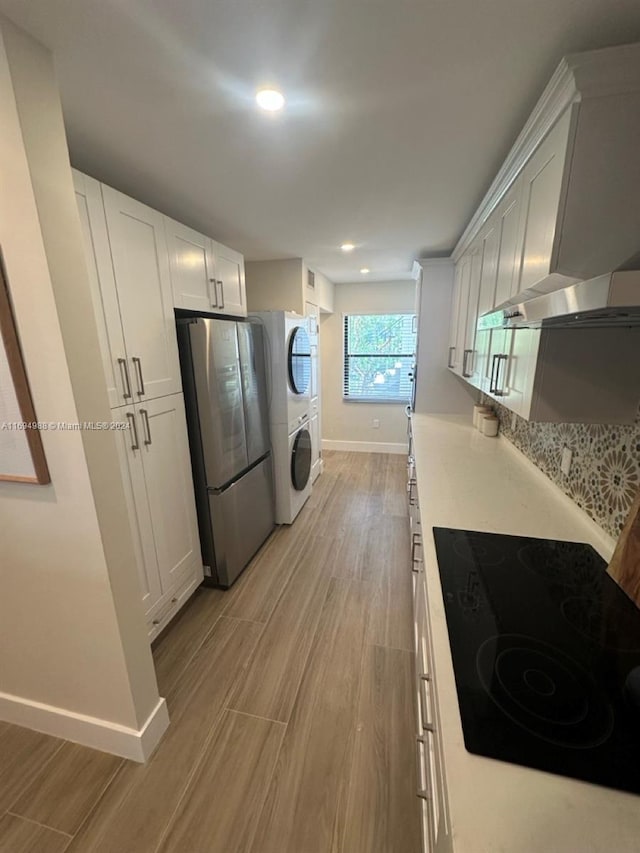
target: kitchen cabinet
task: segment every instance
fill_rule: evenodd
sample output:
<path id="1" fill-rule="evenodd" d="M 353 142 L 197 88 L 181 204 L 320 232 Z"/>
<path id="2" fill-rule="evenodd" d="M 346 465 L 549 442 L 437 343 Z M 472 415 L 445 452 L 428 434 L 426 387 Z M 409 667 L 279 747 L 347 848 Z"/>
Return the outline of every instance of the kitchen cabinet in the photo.
<path id="1" fill-rule="evenodd" d="M 527 420 L 629 423 L 635 403 L 630 404 L 620 374 L 624 373 L 628 387 L 634 387 L 628 360 L 636 333 L 627 329 L 619 341 L 614 332 L 591 329 L 572 336 L 567 330 L 543 331 L 532 329 L 503 330 L 502 316 L 488 317 L 495 308 L 553 291 L 582 279 L 594 277 L 623 266 L 637 251 L 637 235 L 640 229 L 640 200 L 632 177 L 637 166 L 637 150 L 630 140 L 640 134 L 640 47 L 632 46 L 570 56 L 562 61 L 486 196 L 455 249 L 456 277 L 448 356 L 451 370 Z M 592 388 L 606 387 L 607 406 L 593 396 Z M 620 352 L 620 360 L 611 358 L 612 348 Z M 473 257 L 480 257 L 478 274 Z"/>
<path id="2" fill-rule="evenodd" d="M 119 449 L 128 510 L 132 529 L 143 602 L 151 638 L 156 635 L 175 613 L 184 593 L 200 584 L 203 578 L 183 398 L 181 393 L 115 409 L 113 420 L 127 428 L 118 431 Z"/>
<path id="3" fill-rule="evenodd" d="M 311 477 L 314 482 L 322 471 L 320 412 L 319 341 L 319 307 L 309 300 L 305 304 L 305 313 L 308 319 L 308 329 L 311 355 L 310 362 L 310 430 L 312 445 L 312 458 Z"/>
<path id="4" fill-rule="evenodd" d="M 247 316 L 244 258 L 240 253 L 212 240 L 212 251 L 215 267 L 215 275 L 218 291 L 218 304 L 217 313 L 239 316 Z"/>
<path id="5" fill-rule="evenodd" d="M 74 171 L 75 190 L 85 245 L 85 252 L 104 369 L 104 375 L 114 422 L 126 428 L 116 431 L 121 471 L 136 556 L 136 567 L 150 638 L 156 635 L 188 598 L 203 577 L 180 375 L 164 216 L 83 174 Z M 175 230 L 172 234 L 181 236 L 183 252 L 191 239 L 192 271 L 197 269 L 195 232 Z"/>
<path id="6" fill-rule="evenodd" d="M 522 207 L 522 193 L 523 179 L 520 175 L 506 193 L 492 217 L 492 225 L 496 240 L 493 250 L 496 254 L 495 280 L 492 287 L 487 284 L 487 299 L 483 300 L 481 314 L 491 310 L 512 297 L 519 290 L 520 234 L 519 224 Z M 493 290 L 492 298 L 489 298 L 488 293 Z"/>
<path id="7" fill-rule="evenodd" d="M 410 453 L 408 457 L 408 481 L 407 485 L 411 534 L 411 552 L 410 569 L 412 574 L 415 657 L 415 698 L 417 727 L 416 738 L 416 792 L 421 804 L 421 815 L 423 846 L 424 853 L 450 853 L 452 846 L 442 746 L 436 688 L 436 675 L 433 665 L 433 657 L 427 604 L 422 532 L 420 518 L 417 477 L 414 458 Z M 410 451 L 412 445 L 411 418 L 408 426 Z"/>
<path id="8" fill-rule="evenodd" d="M 466 300 L 465 295 L 468 289 L 470 268 L 468 256 L 463 256 L 456 265 L 449 342 L 447 366 L 457 374 L 461 374 L 461 362 L 462 339 L 466 322 Z"/>
<path id="9" fill-rule="evenodd" d="M 170 270 L 174 307 L 205 312 L 215 312 L 218 308 L 218 289 L 214 257 L 212 251 L 212 241 L 207 237 L 165 216 L 164 220 L 166 237 L 169 254 Z"/>
<path id="10" fill-rule="evenodd" d="M 563 114 L 549 134 L 533 154 L 523 169 L 520 208 L 521 208 L 518 244 L 521 248 L 521 259 L 516 268 L 517 281 L 516 292 L 521 292 L 537 286 L 540 291 L 557 287 L 556 281 L 552 281 L 547 289 L 544 281 L 553 271 L 552 259 L 558 218 L 565 164 L 570 155 L 570 148 L 568 144 L 572 113 L 571 108 Z"/>
<path id="11" fill-rule="evenodd" d="M 113 270 L 122 327 L 130 370 L 129 379 L 133 400 L 140 401 L 182 391 L 168 257 L 163 215 L 109 187 L 102 185 L 103 202 Z M 102 267 L 97 270 L 102 281 Z"/>
<path id="12" fill-rule="evenodd" d="M 132 400 L 130 367 L 127 357 L 114 276 L 110 256 L 110 249 L 100 185 L 97 181 L 74 170 L 73 175 L 74 185 L 84 242 L 85 255 L 96 324 L 103 364 L 104 374 L 110 407 L 114 408 Z"/>
<path id="13" fill-rule="evenodd" d="M 311 450 L 312 454 L 311 461 L 311 481 L 314 482 L 321 472 L 321 446 L 319 418 L 319 414 L 317 410 L 314 413 L 312 405 L 312 413 L 310 419 Z"/>

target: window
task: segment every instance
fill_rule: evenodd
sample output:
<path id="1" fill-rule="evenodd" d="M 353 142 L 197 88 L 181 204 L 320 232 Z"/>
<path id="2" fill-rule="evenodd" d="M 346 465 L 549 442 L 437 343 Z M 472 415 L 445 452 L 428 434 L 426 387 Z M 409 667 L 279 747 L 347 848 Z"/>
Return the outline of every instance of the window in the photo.
<path id="1" fill-rule="evenodd" d="M 344 320 L 344 350 L 343 399 L 351 401 L 378 401 L 407 403 L 411 397 L 411 385 L 409 375 L 413 366 L 416 341 L 414 314 L 369 314 L 365 315 L 345 315 Z"/>

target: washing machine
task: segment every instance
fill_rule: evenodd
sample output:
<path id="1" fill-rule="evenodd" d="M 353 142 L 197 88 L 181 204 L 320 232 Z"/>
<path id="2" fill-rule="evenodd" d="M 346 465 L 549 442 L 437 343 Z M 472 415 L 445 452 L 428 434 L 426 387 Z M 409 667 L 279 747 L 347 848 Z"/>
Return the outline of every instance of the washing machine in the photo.
<path id="1" fill-rule="evenodd" d="M 310 416 L 311 382 L 311 344 L 309 332 L 309 319 L 292 312 L 274 311 L 272 312 L 259 312 L 255 315 L 262 323 L 266 333 L 267 344 L 269 351 L 270 373 L 270 405 L 269 418 L 272 425 L 286 425 L 288 436 Z"/>
<path id="2" fill-rule="evenodd" d="M 292 524 L 311 492 L 312 444 L 310 430 L 311 370 L 311 348 L 309 319 L 292 312 L 275 311 L 253 314 L 263 325 L 268 351 L 268 361 L 270 365 L 270 396 L 269 417 L 273 456 L 276 503 L 276 524 Z"/>
<path id="3" fill-rule="evenodd" d="M 279 524 L 292 524 L 311 493 L 312 443 L 309 420 L 307 418 L 288 435 L 284 432 L 284 425 L 272 425 L 272 439 L 276 504 L 275 521 Z"/>

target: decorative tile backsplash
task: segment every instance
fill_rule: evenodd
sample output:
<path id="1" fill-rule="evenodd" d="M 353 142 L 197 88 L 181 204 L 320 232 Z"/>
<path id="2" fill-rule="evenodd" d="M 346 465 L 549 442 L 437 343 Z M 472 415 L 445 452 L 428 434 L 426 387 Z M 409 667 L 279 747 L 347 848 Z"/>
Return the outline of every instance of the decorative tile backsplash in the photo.
<path id="1" fill-rule="evenodd" d="M 512 429 L 512 412 L 486 397 L 485 402 L 495 408 L 500 424 L 500 432 L 512 442 L 558 486 L 615 539 L 619 536 L 634 498 L 640 488 L 640 408 L 634 425 L 557 424 L 529 422 L 516 415 L 515 429 Z M 573 456 L 569 475 L 565 476 L 560 469 L 562 449 L 566 446 L 572 450 Z"/>

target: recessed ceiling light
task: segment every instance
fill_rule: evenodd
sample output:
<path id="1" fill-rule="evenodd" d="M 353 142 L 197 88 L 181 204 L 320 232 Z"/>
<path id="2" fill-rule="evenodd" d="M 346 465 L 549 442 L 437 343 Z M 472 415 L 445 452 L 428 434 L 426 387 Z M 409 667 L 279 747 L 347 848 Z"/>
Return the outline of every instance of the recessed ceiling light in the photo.
<path id="1" fill-rule="evenodd" d="M 355 245 L 350 242 L 346 242 L 341 245 L 341 250 L 344 252 L 350 252 L 354 250 L 355 249 Z"/>
<path id="2" fill-rule="evenodd" d="M 370 273 L 370 269 L 365 267 L 364 267 L 360 269 L 361 274 L 366 274 Z"/>
<path id="3" fill-rule="evenodd" d="M 262 109 L 273 112 L 282 109 L 285 103 L 285 99 L 281 92 L 273 89 L 261 89 L 256 94 L 256 100 L 258 104 Z"/>

